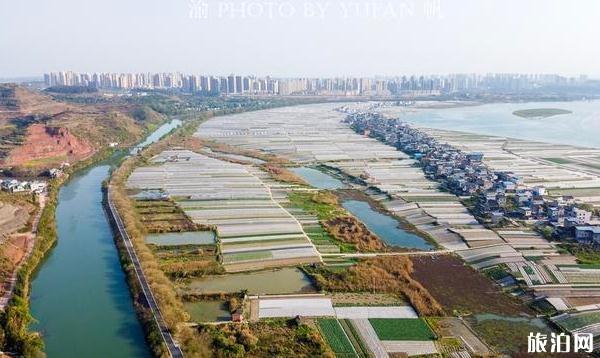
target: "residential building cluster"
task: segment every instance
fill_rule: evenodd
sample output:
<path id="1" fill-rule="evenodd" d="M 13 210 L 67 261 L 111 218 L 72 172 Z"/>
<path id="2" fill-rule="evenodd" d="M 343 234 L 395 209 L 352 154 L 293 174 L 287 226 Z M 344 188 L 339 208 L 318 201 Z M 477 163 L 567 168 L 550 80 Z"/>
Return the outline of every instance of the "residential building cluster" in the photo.
<path id="1" fill-rule="evenodd" d="M 0 179 L 0 190 L 13 193 L 20 193 L 24 192 L 33 193 L 39 194 L 45 192 L 47 188 L 47 183 L 40 181 L 22 181 L 15 179 L 4 178 L 6 179 Z"/>
<path id="2" fill-rule="evenodd" d="M 460 196 L 467 196 L 474 199 L 473 208 L 479 217 L 487 219 L 491 224 L 499 224 L 504 219 L 519 219 L 552 227 L 554 235 L 574 237 L 581 241 L 600 244 L 600 226 L 592 226 L 593 212 L 577 204 L 572 196 L 549 197 L 544 187 L 525 188 L 521 178 L 511 172 L 492 171 L 483 161 L 483 153 L 466 153 L 446 143 L 441 143 L 434 138 L 398 119 L 388 119 L 376 112 L 356 112 L 348 115 L 345 121 L 356 131 L 378 139 L 414 157 L 419 162 L 427 177 L 441 183 L 442 188 Z"/>
<path id="3" fill-rule="evenodd" d="M 581 84 L 587 82 L 587 77 L 583 76 L 569 78 L 557 75 L 493 74 L 482 75 L 474 74 L 430 75 L 369 78 L 357 77 L 315 78 L 280 78 L 236 75 L 220 76 L 173 73 L 81 73 L 69 71 L 45 73 L 44 78 L 45 86 L 80 86 L 107 89 L 127 90 L 132 89 L 177 89 L 183 92 L 230 95 L 325 95 L 348 96 L 384 96 L 410 94 L 416 96 L 431 96 L 461 92 L 478 91 L 524 91 L 546 86 L 555 87 Z"/>

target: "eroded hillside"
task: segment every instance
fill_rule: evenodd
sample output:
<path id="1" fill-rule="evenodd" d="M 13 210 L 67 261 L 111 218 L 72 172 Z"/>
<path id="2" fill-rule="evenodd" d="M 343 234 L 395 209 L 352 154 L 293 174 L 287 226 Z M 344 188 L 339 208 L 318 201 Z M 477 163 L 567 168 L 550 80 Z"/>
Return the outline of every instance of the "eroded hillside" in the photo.
<path id="1" fill-rule="evenodd" d="M 18 170 L 37 171 L 49 168 L 65 162 L 72 163 L 90 156 L 114 142 L 124 146 L 132 144 L 141 138 L 145 130 L 151 128 L 161 121 L 163 117 L 149 108 L 124 103 L 117 101 L 104 101 L 94 104 L 86 104 L 68 103 L 58 100 L 47 94 L 9 84 L 0 86 L 0 167 Z"/>

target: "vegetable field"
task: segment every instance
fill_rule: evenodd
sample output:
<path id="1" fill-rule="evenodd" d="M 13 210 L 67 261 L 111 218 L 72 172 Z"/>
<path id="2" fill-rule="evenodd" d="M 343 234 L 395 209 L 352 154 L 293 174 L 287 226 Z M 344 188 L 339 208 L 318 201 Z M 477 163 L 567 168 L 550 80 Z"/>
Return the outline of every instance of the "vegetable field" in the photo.
<path id="1" fill-rule="evenodd" d="M 339 323 L 336 319 L 319 319 L 318 322 L 319 329 L 327 342 L 338 358 L 339 357 L 354 357 L 356 354 L 352 345 Z"/>
<path id="2" fill-rule="evenodd" d="M 428 326 L 422 319 L 369 319 L 369 321 L 373 327 L 379 339 L 383 341 L 394 341 L 401 340 L 420 341 L 433 340 L 437 338 Z"/>

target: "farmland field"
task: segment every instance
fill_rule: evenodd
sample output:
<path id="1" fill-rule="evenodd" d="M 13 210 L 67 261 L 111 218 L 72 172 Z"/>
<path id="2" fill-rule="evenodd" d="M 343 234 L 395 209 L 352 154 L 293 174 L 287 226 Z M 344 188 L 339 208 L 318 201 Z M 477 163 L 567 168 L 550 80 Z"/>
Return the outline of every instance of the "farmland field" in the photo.
<path id="1" fill-rule="evenodd" d="M 368 348 L 358 332 L 352 323 L 351 319 L 342 319 L 338 321 L 343 329 L 353 346 L 359 357 L 370 357 L 373 355 Z"/>
<path id="2" fill-rule="evenodd" d="M 197 231 L 195 232 L 176 232 L 172 233 L 150 234 L 145 239 L 146 243 L 151 244 L 168 246 L 191 245 L 209 245 L 215 243 L 215 234 L 211 231 Z"/>
<path id="3" fill-rule="evenodd" d="M 568 164 L 574 162 L 570 160 L 565 158 L 541 158 L 547 161 L 549 161 L 558 164 Z"/>
<path id="4" fill-rule="evenodd" d="M 272 258 L 272 253 L 269 251 L 253 251 L 251 252 L 245 252 L 230 254 L 223 255 L 223 261 L 226 265 L 226 263 L 243 261 L 251 261 L 263 259 L 268 259 Z"/>
<path id="5" fill-rule="evenodd" d="M 592 187 L 594 188 L 571 188 L 557 189 L 553 189 L 549 190 L 549 194 L 558 196 L 561 195 L 585 196 L 591 196 L 596 195 L 600 192 L 600 188 L 596 187 Z"/>
<path id="6" fill-rule="evenodd" d="M 319 328 L 325 339 L 335 353 L 337 357 L 355 357 L 355 352 L 353 347 L 337 319 L 318 319 L 318 324 Z"/>
<path id="7" fill-rule="evenodd" d="M 587 326 L 588 325 L 600 322 L 600 312 L 595 311 L 593 312 L 576 314 L 574 315 L 569 315 L 567 318 L 556 320 L 555 323 L 568 330 L 572 330 Z"/>
<path id="8" fill-rule="evenodd" d="M 444 308 L 448 312 L 459 311 L 471 313 L 492 313 L 515 316 L 524 313 L 532 313 L 528 308 L 516 299 L 502 292 L 498 286 L 490 279 L 467 266 L 459 259 L 450 255 L 444 255 L 433 258 L 429 257 L 412 258 L 414 272 L 410 275 L 421 283 Z"/>
<path id="9" fill-rule="evenodd" d="M 521 317 L 509 317 L 489 314 L 487 315 L 476 315 L 468 318 L 470 325 L 480 338 L 499 352 L 513 356 L 516 353 L 526 352 L 527 348 L 527 335 L 531 332 L 541 332 L 539 333 L 550 335 L 550 328 L 546 326 L 541 319 Z"/>
<path id="10" fill-rule="evenodd" d="M 395 341 L 399 340 L 422 341 L 433 340 L 437 338 L 428 326 L 422 319 L 369 319 L 369 321 L 373 327 L 379 339 L 383 341 Z"/>

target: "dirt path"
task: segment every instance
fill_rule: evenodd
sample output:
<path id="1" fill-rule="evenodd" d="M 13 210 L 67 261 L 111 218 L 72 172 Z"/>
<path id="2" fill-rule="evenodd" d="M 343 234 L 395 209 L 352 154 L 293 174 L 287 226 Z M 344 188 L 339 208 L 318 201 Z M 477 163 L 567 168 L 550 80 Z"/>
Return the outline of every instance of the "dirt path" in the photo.
<path id="1" fill-rule="evenodd" d="M 442 328 L 442 332 L 459 338 L 468 349 L 472 353 L 478 356 L 487 356 L 493 353 L 484 342 L 481 341 L 474 333 L 461 319 L 453 317 L 445 318 L 441 321 Z"/>

